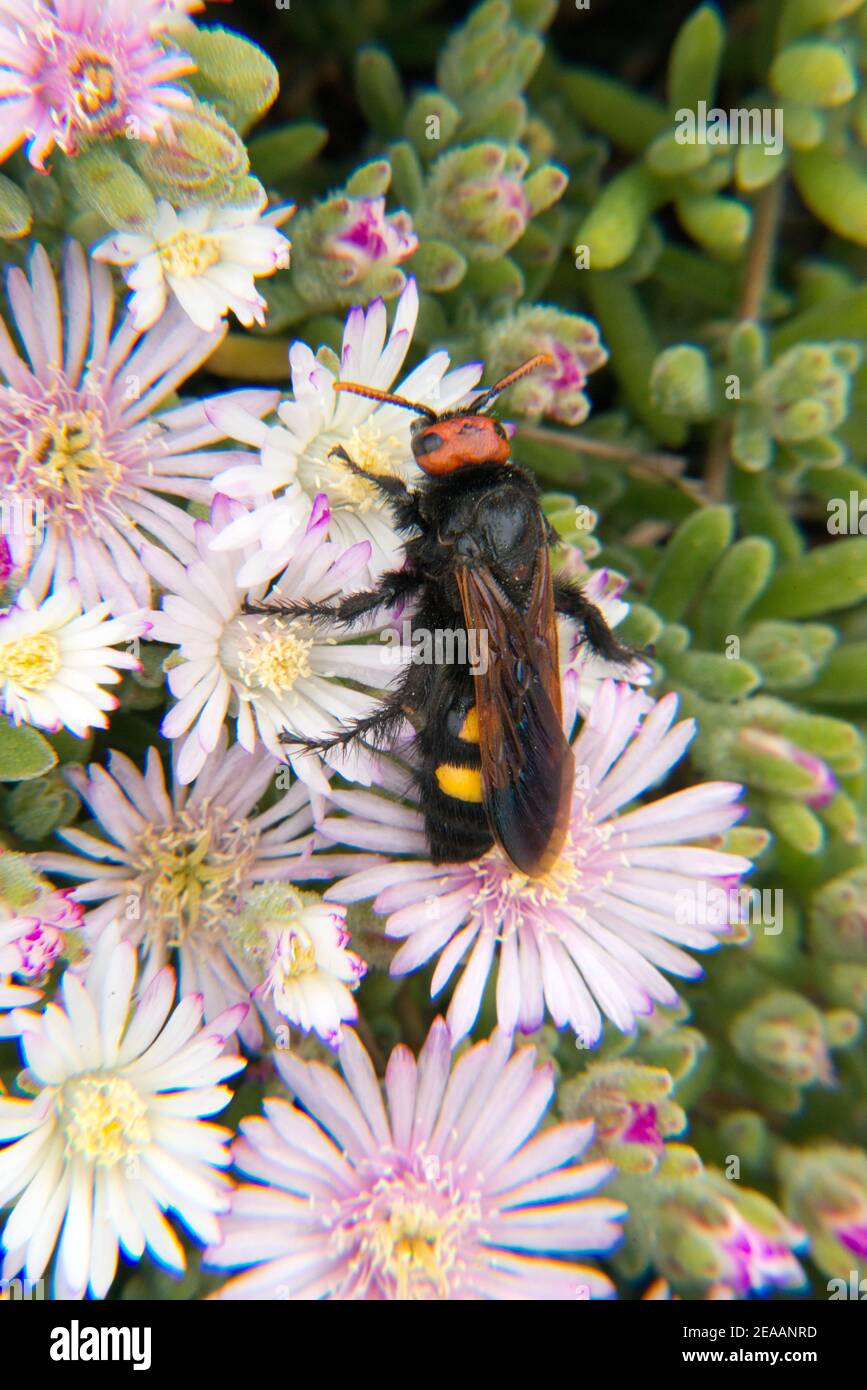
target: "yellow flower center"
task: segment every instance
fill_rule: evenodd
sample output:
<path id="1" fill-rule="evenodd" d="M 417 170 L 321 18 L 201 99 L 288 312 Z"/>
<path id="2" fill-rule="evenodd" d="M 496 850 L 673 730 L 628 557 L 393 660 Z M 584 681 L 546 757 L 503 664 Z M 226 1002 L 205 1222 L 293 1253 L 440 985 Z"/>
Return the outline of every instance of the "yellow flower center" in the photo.
<path id="1" fill-rule="evenodd" d="M 80 507 L 88 484 L 98 476 L 115 483 L 120 477 L 119 465 L 105 453 L 101 423 L 92 412 L 71 412 L 43 422 L 27 436 L 25 449 L 34 462 L 37 479 L 51 489 L 66 492 L 71 495 L 73 505 Z"/>
<path id="2" fill-rule="evenodd" d="M 569 837 L 562 853 L 546 873 L 536 878 L 531 878 L 516 870 L 508 880 L 509 891 L 519 898 L 529 895 L 539 904 L 561 904 L 567 901 L 573 892 L 580 886 L 582 877 L 580 869 L 571 854 L 571 837 Z"/>
<path id="3" fill-rule="evenodd" d="M 315 973 L 317 966 L 314 946 L 308 934 L 300 928 L 296 927 L 284 931 L 281 937 L 279 963 L 281 974 L 284 981 L 294 979 Z"/>
<path id="4" fill-rule="evenodd" d="M 53 634 L 46 632 L 36 632 L 0 643 L 0 681 L 11 681 L 26 691 L 35 692 L 42 690 L 49 684 L 62 665 L 60 644 Z"/>
<path id="5" fill-rule="evenodd" d="M 109 58 L 98 52 L 79 52 L 68 68 L 69 77 L 74 89 L 73 103 L 80 119 L 87 124 L 98 124 L 101 117 L 114 111 L 117 101 L 114 69 Z"/>
<path id="6" fill-rule="evenodd" d="M 313 481 L 318 489 L 322 477 L 322 489 L 327 491 L 331 505 L 349 507 L 362 514 L 382 504 L 382 498 L 373 482 L 354 473 L 338 455 L 330 455 L 327 460 L 327 475 L 317 474 Z M 343 446 L 352 461 L 366 471 L 390 477 L 401 476 L 400 466 L 401 442 L 395 435 L 382 439 L 381 431 L 368 422 L 352 431 Z"/>
<path id="7" fill-rule="evenodd" d="M 170 826 L 148 825 L 139 837 L 136 847 L 136 858 L 142 890 L 138 911 L 145 920 L 145 930 L 168 947 L 178 947 L 193 934 L 224 931 L 227 919 L 235 914 L 247 867 L 254 850 L 254 842 L 244 823 L 223 827 L 206 818 L 202 825 L 185 812 Z"/>
<path id="8" fill-rule="evenodd" d="M 67 1157 L 80 1156 L 92 1163 L 107 1167 L 112 1167 L 139 1154 L 151 1142 L 146 1104 L 132 1083 L 124 1077 L 97 1072 L 77 1076 L 66 1082 L 59 1092 L 58 1107 L 65 1134 Z"/>
<path id="9" fill-rule="evenodd" d="M 448 1222 L 423 1202 L 397 1200 L 386 1218 L 376 1223 L 371 1232 L 372 1254 L 382 1276 L 395 1285 L 395 1295 L 398 1300 L 448 1296 L 447 1272 L 451 1262 L 451 1242 L 447 1237 Z"/>
<path id="10" fill-rule="evenodd" d="M 279 627 L 269 632 L 257 624 L 253 629 L 246 625 L 243 629 L 249 640 L 247 646 L 237 654 L 236 663 L 240 678 L 251 691 L 267 690 L 276 695 L 290 691 L 298 679 L 309 677 L 311 673 L 310 655 L 315 639 L 297 636 Z"/>
<path id="11" fill-rule="evenodd" d="M 160 246 L 158 252 L 161 263 L 166 274 L 182 279 L 191 278 L 201 275 L 221 259 L 220 241 L 215 237 L 182 229 L 175 234 L 169 241 Z"/>

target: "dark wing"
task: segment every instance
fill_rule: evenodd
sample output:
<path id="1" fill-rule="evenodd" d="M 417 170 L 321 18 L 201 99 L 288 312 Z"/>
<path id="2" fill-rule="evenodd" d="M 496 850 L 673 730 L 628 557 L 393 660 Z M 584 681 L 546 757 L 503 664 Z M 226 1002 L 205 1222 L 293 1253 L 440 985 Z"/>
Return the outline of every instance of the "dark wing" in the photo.
<path id="1" fill-rule="evenodd" d="M 562 709 L 557 634 L 548 551 L 545 547 L 538 552 L 528 605 L 523 613 L 511 603 L 489 569 L 459 569 L 456 574 L 467 629 L 486 634 L 487 667 L 473 672 L 478 719 L 484 805 L 494 837 L 512 863 L 521 871 L 533 877 L 542 876 L 558 857 L 566 837 L 575 776 L 574 756 L 562 728 Z"/>

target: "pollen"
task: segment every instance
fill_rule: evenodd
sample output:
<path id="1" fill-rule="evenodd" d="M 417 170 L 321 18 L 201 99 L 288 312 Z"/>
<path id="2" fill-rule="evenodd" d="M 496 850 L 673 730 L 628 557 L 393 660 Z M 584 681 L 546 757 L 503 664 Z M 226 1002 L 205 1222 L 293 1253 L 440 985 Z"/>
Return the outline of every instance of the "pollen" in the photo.
<path id="1" fill-rule="evenodd" d="M 301 637 L 288 632 L 280 632 L 270 635 L 257 628 L 247 630 L 250 642 L 238 655 L 238 668 L 240 677 L 251 690 L 267 690 L 276 695 L 291 691 L 297 681 L 311 675 L 310 653 L 315 639 Z"/>
<path id="2" fill-rule="evenodd" d="M 65 1083 L 58 1095 L 58 1109 L 65 1136 L 67 1157 L 79 1156 L 102 1167 L 112 1167 L 141 1153 L 151 1140 L 146 1104 L 132 1083 L 122 1076 L 96 1072 L 74 1077 Z"/>
<path id="3" fill-rule="evenodd" d="M 71 411 L 45 420 L 27 435 L 21 452 L 33 463 L 37 480 L 49 489 L 71 499 L 74 506 L 81 507 L 94 482 L 114 484 L 120 477 L 120 467 L 106 450 L 101 423 L 91 411 Z"/>
<path id="4" fill-rule="evenodd" d="M 176 947 L 193 937 L 204 938 L 223 932 L 228 919 L 233 917 L 253 850 L 253 841 L 245 822 L 224 825 L 218 808 L 204 807 L 194 813 L 184 812 L 172 826 L 147 825 L 136 843 L 136 864 L 141 891 L 132 897 L 132 906 L 143 914 L 145 931 L 154 946 Z"/>
<path id="5" fill-rule="evenodd" d="M 53 634 L 46 632 L 29 633 L 0 644 L 0 682 L 9 681 L 29 692 L 38 692 L 48 686 L 61 667 L 62 662 L 60 644 Z"/>
<path id="6" fill-rule="evenodd" d="M 267 982 L 274 988 L 275 997 L 279 1000 L 282 990 L 291 983 L 317 972 L 317 962 L 314 946 L 308 934 L 302 928 L 294 927 L 281 931 L 275 949 Z"/>
<path id="7" fill-rule="evenodd" d="M 195 278 L 217 263 L 221 257 L 220 243 L 216 237 L 195 233 L 183 228 L 167 242 L 160 246 L 158 252 L 161 264 L 166 274 L 181 279 Z"/>
<path id="8" fill-rule="evenodd" d="M 438 785 L 443 793 L 455 799 L 467 802 L 481 803 L 483 799 L 481 774 L 480 769 L 446 764 L 436 767 L 435 774 Z"/>
<path id="9" fill-rule="evenodd" d="M 101 118 L 115 110 L 117 103 L 117 94 L 114 70 L 110 60 L 103 54 L 96 52 L 78 53 L 68 70 L 74 93 L 73 100 L 78 117 L 86 124 L 98 124 Z"/>
<path id="10" fill-rule="evenodd" d="M 374 1257 L 386 1279 L 395 1284 L 397 1300 L 406 1300 L 432 1293 L 443 1299 L 448 1296 L 448 1283 L 446 1273 L 447 1259 L 444 1224 L 436 1212 L 421 1202 L 397 1202 L 388 1217 L 376 1225 L 372 1234 Z"/>
<path id="11" fill-rule="evenodd" d="M 401 442 L 396 436 L 383 437 L 377 426 L 367 423 L 352 430 L 345 442 L 346 453 L 357 466 L 369 473 L 390 477 L 400 477 Z M 381 501 L 374 482 L 353 472 L 337 454 L 328 457 L 328 478 L 323 484 L 332 506 L 347 506 L 362 514 L 380 505 Z"/>

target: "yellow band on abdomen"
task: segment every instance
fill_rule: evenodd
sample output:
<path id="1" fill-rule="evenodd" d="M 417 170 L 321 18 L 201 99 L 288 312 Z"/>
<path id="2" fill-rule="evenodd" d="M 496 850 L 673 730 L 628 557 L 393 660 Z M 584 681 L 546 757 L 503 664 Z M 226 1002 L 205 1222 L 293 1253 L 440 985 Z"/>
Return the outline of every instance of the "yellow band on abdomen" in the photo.
<path id="1" fill-rule="evenodd" d="M 441 790 L 450 797 L 467 802 L 481 803 L 483 798 L 481 774 L 480 769 L 443 764 L 435 769 L 436 780 Z"/>
<path id="2" fill-rule="evenodd" d="M 479 725 L 477 709 L 474 705 L 468 711 L 464 721 L 458 734 L 458 738 L 463 741 L 475 744 L 479 744 Z"/>

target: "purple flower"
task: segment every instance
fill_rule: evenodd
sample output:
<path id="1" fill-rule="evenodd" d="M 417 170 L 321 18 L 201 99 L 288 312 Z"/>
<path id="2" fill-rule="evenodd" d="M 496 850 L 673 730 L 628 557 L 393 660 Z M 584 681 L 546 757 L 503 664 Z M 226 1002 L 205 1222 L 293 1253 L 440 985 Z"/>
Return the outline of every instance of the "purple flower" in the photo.
<path id="1" fill-rule="evenodd" d="M 210 501 L 214 473 L 250 458 L 244 451 L 205 449 L 225 436 L 204 413 L 211 403 L 203 399 L 153 416 L 152 412 L 211 354 L 226 329 L 204 334 L 179 311 L 169 311 L 151 331 L 141 334 L 127 313 L 112 331 L 113 293 L 109 270 L 85 260 L 81 247 L 70 241 L 65 250 L 62 269 L 63 310 L 47 252 L 37 245 L 30 260 L 29 278 L 18 267 L 7 272 L 7 292 L 27 361 L 17 353 L 0 319 L 0 372 L 7 383 L 0 386 L 0 493 L 12 495 L 19 505 L 5 534 L 15 567 L 31 567 L 25 583 L 38 601 L 55 581 L 77 578 L 86 610 L 105 599 L 117 613 L 148 605 L 151 583 L 139 557 L 143 528 L 186 560 L 193 558 L 193 519 L 164 495 L 199 501 Z M 242 405 L 256 418 L 274 407 L 278 392 L 246 389 L 216 399 Z"/>
<path id="2" fill-rule="evenodd" d="M 37 979 L 47 974 L 65 946 L 65 934 L 80 927 L 84 908 L 70 899 L 69 890 L 44 893 L 21 914 L 0 924 L 0 974 L 18 974 L 22 979 Z"/>
<path id="3" fill-rule="evenodd" d="M 161 7 L 149 0 L 4 0 L 0 14 L 0 48 L 4 73 L 0 111 L 0 162 L 26 141 L 29 161 L 40 172 L 55 145 L 72 156 L 91 140 L 120 135 L 153 142 L 169 123 L 171 111 L 190 106 L 190 97 L 175 81 L 196 68 L 188 54 L 162 46 L 152 34 L 162 20 Z"/>
<path id="4" fill-rule="evenodd" d="M 788 1231 L 784 1237 L 762 1231 L 757 1225 L 744 1218 L 731 1203 L 726 1203 L 730 1219 L 729 1229 L 720 1241 L 721 1250 L 727 1261 L 728 1267 L 721 1278 L 739 1296 L 777 1289 L 802 1288 L 805 1282 L 805 1272 L 791 1250 L 806 1243 L 805 1233 L 788 1224 Z"/>
<path id="5" fill-rule="evenodd" d="M 414 253 L 418 246 L 418 239 L 413 230 L 410 216 L 402 211 L 386 216 L 384 197 L 365 197 L 357 199 L 346 199 L 346 220 L 341 231 L 329 239 L 324 248 L 325 255 L 345 262 L 340 279 L 344 285 L 355 284 L 365 276 L 372 267 L 381 262 L 396 265 Z"/>
<path id="6" fill-rule="evenodd" d="M 569 1299 L 611 1296 L 613 1286 L 598 1269 L 573 1262 L 574 1255 L 609 1252 L 619 1241 L 618 1222 L 627 1211 L 621 1203 L 592 1196 L 613 1171 L 609 1164 L 578 1162 L 593 1137 L 592 1122 L 572 1122 L 538 1130 L 553 1092 L 552 1066 L 534 1067 L 535 1050 L 526 1046 L 510 1057 L 510 1040 L 501 1035 L 475 1045 L 452 1065 L 449 1029 L 441 1019 L 435 1020 L 417 1061 L 403 1044 L 393 1050 L 385 1074 L 385 1101 L 368 1055 L 354 1034 L 347 1033 L 339 1055 L 345 1083 L 327 1066 L 278 1053 L 275 1065 L 298 1103 L 272 1097 L 265 1101 L 265 1116 L 244 1121 L 234 1155 L 236 1168 L 255 1181 L 236 1190 L 231 1213 L 222 1221 L 223 1239 L 207 1253 L 209 1264 L 222 1268 L 248 1267 L 216 1295 L 223 1298 L 346 1299 L 382 1300 Z"/>
<path id="7" fill-rule="evenodd" d="M 722 833 L 742 818 L 738 784 L 718 782 L 695 786 L 618 815 L 619 810 L 667 774 L 680 759 L 694 734 L 694 720 L 674 724 L 678 698 L 670 694 L 654 705 L 641 691 L 607 680 L 599 688 L 574 747 L 577 769 L 569 836 L 559 860 L 543 878 L 531 879 L 515 870 L 496 847 L 472 863 L 431 864 L 418 808 L 391 795 L 332 790 L 329 794 L 336 813 L 323 819 L 319 830 L 334 841 L 370 852 L 369 867 L 335 884 L 325 896 L 345 904 L 373 897 L 375 910 L 386 915 L 385 935 L 403 940 L 391 964 L 391 974 L 404 975 L 437 958 L 430 991 L 435 996 L 449 983 L 462 960 L 466 963 L 449 1005 L 448 1022 L 456 1042 L 473 1027 L 495 956 L 499 958 L 496 1008 L 503 1031 L 533 1031 L 542 1024 L 546 1006 L 557 1027 L 573 1027 L 585 1047 L 600 1039 L 603 1014 L 627 1032 L 657 1004 L 674 1006 L 679 997 L 660 970 L 691 979 L 702 970 L 682 948 L 709 950 L 730 929 L 724 914 L 704 912 L 711 882 L 733 883 L 752 866 L 745 858 L 688 843 Z M 405 793 L 405 779 L 382 763 L 381 784 L 386 792 Z M 320 876 L 327 874 L 328 855 L 314 858 Z M 385 845 L 405 859 L 388 858 L 377 852 Z"/>

